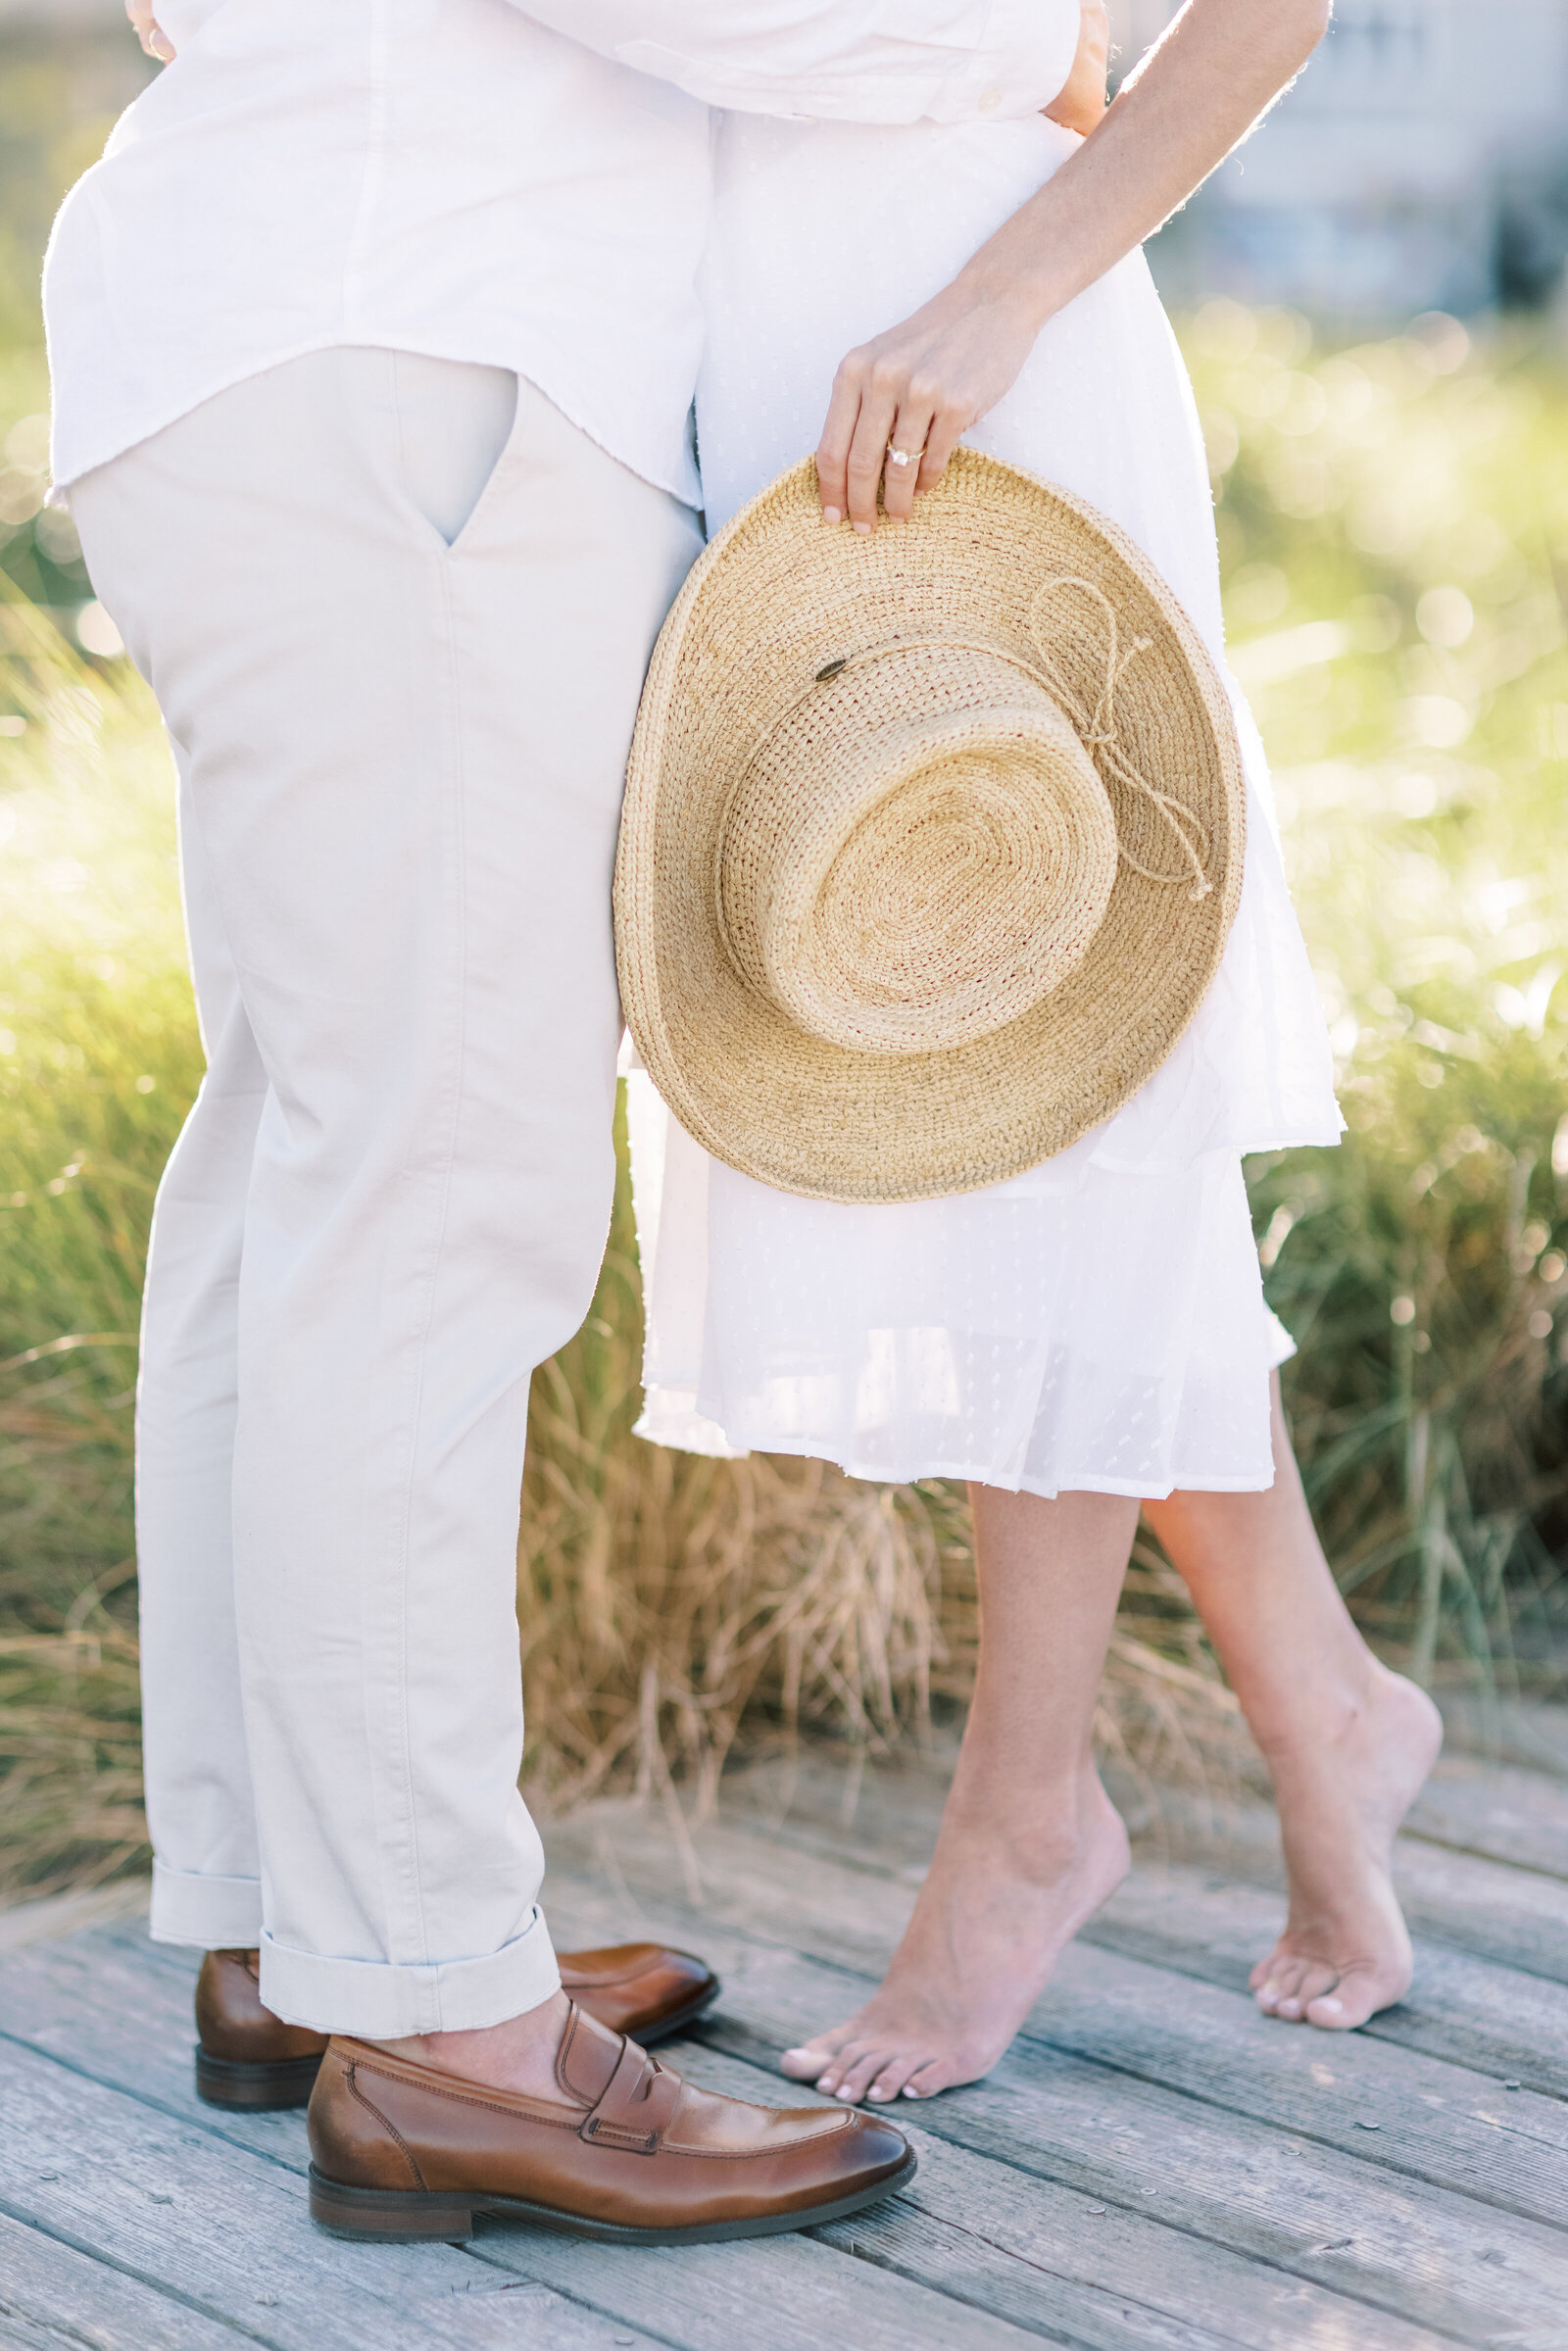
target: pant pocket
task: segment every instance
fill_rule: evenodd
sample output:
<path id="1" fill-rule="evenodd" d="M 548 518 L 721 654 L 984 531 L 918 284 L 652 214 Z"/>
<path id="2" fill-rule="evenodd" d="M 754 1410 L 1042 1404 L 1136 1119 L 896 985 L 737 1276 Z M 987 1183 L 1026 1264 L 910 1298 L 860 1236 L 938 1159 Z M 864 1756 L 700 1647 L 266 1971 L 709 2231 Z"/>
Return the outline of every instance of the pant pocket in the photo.
<path id="1" fill-rule="evenodd" d="M 518 401 L 518 379 L 514 371 L 487 365 L 452 361 L 400 352 L 391 355 L 399 460 L 404 485 L 411 499 L 450 548 L 455 543 L 476 510 L 514 432 Z"/>

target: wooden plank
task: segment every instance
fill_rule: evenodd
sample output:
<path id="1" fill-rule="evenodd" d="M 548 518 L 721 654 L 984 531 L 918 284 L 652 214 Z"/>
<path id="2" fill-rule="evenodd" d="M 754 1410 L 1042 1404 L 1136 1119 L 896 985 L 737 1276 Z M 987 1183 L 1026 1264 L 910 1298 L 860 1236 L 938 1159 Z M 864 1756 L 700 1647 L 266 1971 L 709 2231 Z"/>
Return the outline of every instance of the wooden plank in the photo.
<path id="1" fill-rule="evenodd" d="M 909 2351 L 909 2346 L 929 2346 L 931 2351 L 1031 2351 L 1041 2340 L 1073 2341 L 1055 2330 L 1045 2291 L 1038 2317 L 1022 2327 L 988 2308 L 980 2309 L 867 2258 L 848 2257 L 879 2242 L 877 2215 L 870 2212 L 853 2225 L 857 2234 L 829 2243 L 824 2232 L 779 2236 L 738 2244 L 658 2248 L 595 2247 L 571 2238 L 515 2230 L 486 2236 L 485 2255 L 498 2263 L 526 2260 L 528 2273 L 691 2351 L 821 2350 L 828 2345 L 853 2345 L 853 2351 Z"/>
<path id="2" fill-rule="evenodd" d="M 921 2127 L 951 2142 L 1077 2189 L 1093 2200 L 1167 2221 L 1200 2238 L 1464 2340 L 1492 2342 L 1506 2326 L 1556 2325 L 1568 2286 L 1568 2246 L 1560 2232 L 1433 2187 L 1396 2179 L 1381 2167 L 1150 2087 L 1021 2040 L 987 2081 L 921 2107 Z M 806 1998 L 748 1975 L 708 2034 L 719 2046 L 754 2058 L 773 2053 L 823 2012 L 820 1985 Z M 770 1954 L 773 1975 L 802 1965 Z"/>
<path id="3" fill-rule="evenodd" d="M 1550 1701 L 1454 1693 L 1440 1696 L 1447 1748 L 1520 1764 L 1550 1775 L 1568 1778 L 1568 1706 Z"/>
<path id="4" fill-rule="evenodd" d="M 817 1754 L 804 1758 L 793 1779 L 777 1764 L 764 1773 L 738 1775 L 723 1817 L 766 1821 L 780 1842 L 807 1854 L 823 1854 L 916 1882 L 930 1851 L 945 1786 L 946 1756 L 868 1768 L 857 1784 Z M 1406 1835 L 1397 1846 L 1396 1878 L 1413 1933 L 1556 1983 L 1568 1983 L 1568 1887 L 1555 1872 L 1565 1865 L 1558 1853 L 1551 1873 Z M 1140 1861 L 1188 1862 L 1256 1886 L 1283 1886 L 1276 1820 L 1270 1808 L 1259 1803 L 1208 1804 L 1181 1792 L 1164 1792 L 1138 1841 Z M 1518 1772 L 1503 1779 L 1497 1818 L 1507 1817 L 1515 1852 L 1528 1850 L 1528 1837 L 1540 1835 L 1540 1852 L 1556 1851 L 1554 1821 L 1568 1791 L 1543 1774 Z M 1487 1775 L 1462 1763 L 1438 1787 L 1460 1835 L 1484 1836 Z M 846 1820 L 845 1794 L 854 1788 L 854 1817 Z M 1534 1828 L 1525 1828 L 1527 1785 Z"/>
<path id="5" fill-rule="evenodd" d="M 0 2094 L 7 2127 L 0 2140 L 0 2212 L 157 2291 L 177 2295 L 197 2314 L 284 2351 L 461 2351 L 526 2340 L 540 2351 L 603 2351 L 622 2337 L 653 2351 L 652 2337 L 628 2323 L 608 2327 L 603 2317 L 546 2289 L 522 2297 L 496 2266 L 457 2247 L 359 2245 L 330 2239 L 310 2223 L 301 2174 L 306 2161 L 303 2118 L 290 2117 L 298 2145 L 297 2168 L 286 2168 L 176 2121 L 13 2043 L 0 2048 Z"/>
<path id="6" fill-rule="evenodd" d="M 0 2342 L 27 2351 L 238 2351 L 238 2346 L 266 2338 L 252 2330 L 241 2331 L 21 2223 L 0 2214 Z"/>
<path id="7" fill-rule="evenodd" d="M 1568 1780 L 1511 1763 L 1461 1755 L 1445 1757 L 1408 1818 L 1408 1830 L 1421 1839 L 1562 1879 L 1568 1878 Z"/>
<path id="8" fill-rule="evenodd" d="M 1394 2170 L 1559 2228 L 1565 2217 L 1563 2182 L 1568 2177 L 1568 2106 L 1529 2086 L 1506 2092 L 1498 2082 L 1464 2065 L 1358 2036 L 1329 2036 L 1265 2019 L 1245 1991 L 1202 1984 L 1110 1949 L 1068 1948 L 1046 1994 L 1024 2027 L 1026 2035 L 1096 2063 L 1318 2141 Z M 821 1891 L 781 1888 L 790 1913 L 820 1958 L 844 1960 L 838 1917 L 850 1904 L 836 1876 Z M 728 1849 L 727 1886 L 743 1890 L 747 1924 L 760 1926 L 771 1887 L 759 1891 L 740 1872 L 754 1866 L 766 1880 L 778 1876 L 775 1847 L 740 1860 Z M 871 1881 L 855 1897 L 862 1916 L 894 1938 L 908 1901 L 905 1891 Z M 827 1932 L 815 1905 L 825 1896 Z"/>
<path id="9" fill-rule="evenodd" d="M 1395 1883 L 1413 1934 L 1556 1983 L 1568 1983 L 1568 1886 L 1558 1877 L 1413 1837 L 1400 1837 L 1396 1849 Z M 1194 1827 L 1171 1837 L 1171 1852 L 1240 1881 L 1269 1886 L 1282 1883 L 1271 1815 L 1253 1810 L 1216 1821 L 1207 1837 Z"/>
<path id="10" fill-rule="evenodd" d="M 948 2139 L 1350 2292 L 1439 2329 L 1494 2336 L 1499 2317 L 1533 2326 L 1554 2319 L 1568 2280 L 1568 2240 L 1555 2229 L 1473 2202 L 1450 2190 L 1396 2177 L 1378 2162 L 1200 2104 L 1192 2097 L 1021 2038 L 988 2082 L 919 2108 L 922 2125 Z M 764 1844 L 760 1858 L 738 1831 L 703 1832 L 697 1853 L 712 1888 L 711 1906 L 699 1920 L 662 1894 L 678 1878 L 672 1854 L 660 1855 L 660 1824 L 647 1814 L 626 1816 L 613 1858 L 626 1888 L 648 1888 L 646 1926 L 719 1949 L 719 1919 L 740 1930 L 729 1949 L 725 2001 L 710 2036 L 737 2055 L 764 2057 L 863 1996 L 855 1981 L 819 1973 L 784 1946 L 784 1914 L 794 1943 L 811 1945 L 842 1968 L 859 1965 L 880 1914 L 885 1949 L 891 1883 L 866 1877 L 858 1887 L 837 1864 L 785 1874 Z M 602 1852 L 609 1822 L 600 1814 L 591 1831 Z M 563 1838 L 558 1837 L 556 1902 L 560 1905 Z"/>
<path id="11" fill-rule="evenodd" d="M 90 1930 L 56 1943 L 30 1943 L 0 1961 L 0 2033 L 57 2058 L 93 2080 L 124 2090 L 172 2115 L 276 2161 L 294 2165 L 299 2156 L 299 2117 L 290 2113 L 229 2113 L 207 2106 L 195 2096 L 193 2077 L 193 1989 L 200 1954 L 177 1946 L 152 1944 L 142 1924 Z"/>
<path id="12" fill-rule="evenodd" d="M 36 1940 L 57 1940 L 95 1925 L 147 1916 L 149 1881 L 138 1878 L 116 1881 L 111 1885 L 0 1907 L 0 1954 L 9 1953 Z"/>
<path id="13" fill-rule="evenodd" d="M 1180 2346 L 1186 2351 L 1239 2343 L 1250 2351 L 1338 2351 L 1352 2338 L 1359 2351 L 1451 2340 L 1152 2222 L 943 2140 L 914 2120 L 917 2109 L 906 2106 L 896 2117 L 919 2152 L 921 2169 L 913 2185 L 873 2231 L 847 2221 L 820 2232 L 881 2266 L 924 2278 L 949 2292 L 1033 2325 L 1045 2318 L 1077 2345 Z M 706 2047 L 687 2044 L 677 2060 L 694 2081 L 734 2095 L 760 2097 L 759 2075 Z M 766 2086 L 767 2103 L 793 2103 L 808 2093 L 776 2076 Z"/>
<path id="14" fill-rule="evenodd" d="M 1151 2344 L 1195 2351 L 1241 2342 L 1251 2351 L 1339 2351 L 1352 2329 L 1361 2351 L 1417 2351 L 1438 2338 L 1303 2281 L 1293 2280 L 1138 2215 L 1119 2212 L 922 2133 L 913 2133 L 922 2153 L 922 2173 L 911 2190 L 896 2204 L 828 2233 L 833 2242 L 900 2275 L 1037 2328 L 1066 2328 L 1071 2340 L 1099 2351 L 1140 2351 Z M 172 2007 L 158 1983 L 148 1986 L 148 2030 L 127 2045 L 122 2020 L 139 2009 L 135 1946 L 120 1945 L 105 1983 L 100 1960 L 83 1970 L 79 1962 L 108 1938 L 83 1935 L 74 1947 L 30 1955 L 24 1997 L 16 1965 L 0 1970 L 0 2007 L 10 2031 L 25 2016 L 57 2056 L 171 2098 L 185 2095 L 189 2070 L 181 2047 L 172 2068 L 155 2053 L 155 2040 L 187 2030 L 185 2003 Z M 688 2043 L 676 2060 L 695 2080 L 765 2103 L 800 2103 L 812 2096 L 781 2079 Z M 568 1940 L 598 1941 L 624 1929 L 603 1891 L 592 1912 L 558 1904 L 557 1921 Z M 292 2145 L 282 2157 L 297 2162 L 297 2118 L 269 2118 Z M 143 1975 L 162 1975 L 151 1946 L 142 1945 Z"/>
<path id="15" fill-rule="evenodd" d="M 1515 2079 L 1557 2098 L 1568 2097 L 1568 1986 L 1420 1938 L 1415 1984 L 1407 1999 L 1373 2020 L 1356 2037 L 1383 2041 L 1469 2067 L 1501 2082 Z M 1112 1901 L 1086 1929 L 1080 1941 L 1095 1948 L 1124 1953 L 1200 1981 L 1245 1992 L 1250 1967 L 1272 1946 L 1281 1917 L 1278 1895 L 1195 1869 L 1139 1864 Z"/>
<path id="16" fill-rule="evenodd" d="M 236 2293 L 272 2292 L 268 2337 L 281 2344 L 361 2346 L 371 2332 L 378 2345 L 470 2344 L 478 2340 L 467 2308 L 475 2294 L 513 2294 L 511 2280 L 476 2282 L 473 2254 L 450 2247 L 343 2246 L 311 2227 L 301 2180 L 307 2161 L 303 2116 L 273 2118 L 294 2139 L 293 2164 L 255 2155 L 216 2129 L 182 2129 L 177 2119 L 12 2042 L 0 2051 L 0 2097 L 28 2153 L 0 2153 L 0 2204 L 15 2214 L 162 2282 L 183 2282 L 206 2307 L 233 2318 Z M 530 2340 L 546 2351 L 603 2345 L 607 2319 L 639 2345 L 653 2332 L 686 2351 L 731 2351 L 740 2333 L 751 2351 L 814 2351 L 840 2327 L 867 2351 L 1001 2351 L 1029 2339 L 1008 2325 L 800 2235 L 710 2247 L 638 2250 L 597 2246 L 537 2230 L 487 2225 L 476 2250 L 482 2266 L 565 2296 L 530 2319 Z M 464 2296 L 465 2316 L 453 2320 L 453 2296 Z M 588 2305 L 592 2324 L 570 2305 Z"/>
<path id="17" fill-rule="evenodd" d="M 1372 2038 L 1554 2095 L 1568 2095 L 1568 1993 L 1552 1983 L 1420 1943 L 1414 1992 L 1356 2037 L 1356 2048 Z M 1279 1898 L 1189 1867 L 1154 1867 L 1139 1861 L 1126 1885 L 1086 1928 L 1081 1942 L 1168 1968 L 1246 1996 L 1246 1974 L 1279 1932 Z M 726 1854 L 725 1834 L 749 1835 L 728 1816 L 700 1834 L 697 1848 L 716 1888 L 743 1866 L 741 1902 L 719 1911 L 782 1938 L 791 1934 L 801 1887 L 828 1887 L 832 1942 L 810 1947 L 868 1971 L 882 1966 L 912 1896 L 905 1868 L 876 1894 L 874 1875 L 843 1876 L 848 1865 L 819 1847 L 763 1843 L 751 1859 L 734 1865 Z M 561 1856 L 572 1851 L 613 1878 L 620 1833 L 612 1810 L 599 1810 L 577 1827 L 563 1824 L 554 1844 Z M 1324 2058 L 1324 2036 L 1250 2017 L 1236 2029 L 1261 2033 L 1260 2051 L 1303 2044 Z M 1522 1883 L 1514 1869 L 1432 1851 L 1429 1861 L 1467 1874 L 1500 1869 L 1510 1888 Z M 1562 1900 L 1553 1880 L 1522 1879 L 1556 1904 Z M 1070 1982 L 1087 1961 L 1069 1954 L 1058 1982 Z M 1051 2032 L 1051 1995 L 1042 2011 L 1044 2032 Z"/>

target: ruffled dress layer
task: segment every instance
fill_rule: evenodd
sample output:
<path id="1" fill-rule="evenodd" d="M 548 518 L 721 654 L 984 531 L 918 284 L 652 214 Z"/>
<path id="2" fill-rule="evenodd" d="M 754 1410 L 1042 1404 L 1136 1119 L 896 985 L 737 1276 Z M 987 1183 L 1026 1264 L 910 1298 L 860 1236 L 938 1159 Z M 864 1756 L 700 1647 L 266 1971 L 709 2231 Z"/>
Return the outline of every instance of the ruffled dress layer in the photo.
<path id="1" fill-rule="evenodd" d="M 1231 680 L 1249 789 L 1249 835 L 1241 906 L 1216 978 L 1176 1052 L 1121 1110 L 1064 1153 L 1004 1184 L 945 1200 L 899 1205 L 843 1205 L 784 1196 L 711 1159 L 675 1125 L 631 1055 L 627 1079 L 633 1180 L 648 1319 L 642 1437 L 703 1452 L 775 1451 L 823 1457 L 870 1479 L 958 1476 L 1046 1495 L 1081 1489 L 1154 1497 L 1177 1489 L 1260 1490 L 1271 1482 L 1267 1373 L 1292 1347 L 1263 1300 L 1240 1163 L 1244 1151 L 1337 1141 L 1342 1130 L 1324 1019 L 1284 876 L 1262 742 Z M 728 117 L 718 132 L 715 226 L 705 274 L 709 339 L 697 404 L 710 531 L 815 444 L 839 358 L 927 301 L 1079 143 L 1046 120 L 890 127 Z M 1086 497 L 1120 523 L 1156 563 L 1225 671 L 1211 496 L 1191 385 L 1141 254 L 1132 255 L 1050 322 L 1015 385 L 966 440 Z"/>

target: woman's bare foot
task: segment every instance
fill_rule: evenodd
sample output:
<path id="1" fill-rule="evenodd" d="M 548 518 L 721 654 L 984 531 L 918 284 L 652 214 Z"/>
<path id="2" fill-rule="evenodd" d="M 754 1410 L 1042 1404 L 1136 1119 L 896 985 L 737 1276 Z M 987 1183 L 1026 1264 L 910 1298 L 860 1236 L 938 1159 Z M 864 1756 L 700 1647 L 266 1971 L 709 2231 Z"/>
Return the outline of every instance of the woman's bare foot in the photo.
<path id="1" fill-rule="evenodd" d="M 1442 1723 L 1433 1701 L 1414 1685 L 1369 1658 L 1364 1695 L 1334 1723 L 1317 1729 L 1298 1720 L 1288 1740 L 1263 1743 L 1274 1779 L 1289 1884 L 1288 1923 L 1274 1951 L 1251 1972 L 1250 1985 L 1264 2013 L 1329 2030 L 1351 2030 L 1403 1996 L 1412 1979 L 1411 1945 L 1392 1881 L 1393 1845 L 1397 1829 L 1432 1768 L 1442 1742 Z"/>
<path id="2" fill-rule="evenodd" d="M 996 1807 L 963 1793 L 961 1764 L 929 1873 L 887 1975 L 872 1998 L 844 2023 L 782 2056 L 783 2072 L 847 2101 L 924 2097 L 982 2076 L 1003 2054 L 1049 1979 L 1061 1949 L 1117 1886 L 1129 1863 L 1125 1829 L 1090 1765 L 1053 1810 L 1058 1826 L 1043 1832 L 1034 1823 L 1010 1836 Z"/>

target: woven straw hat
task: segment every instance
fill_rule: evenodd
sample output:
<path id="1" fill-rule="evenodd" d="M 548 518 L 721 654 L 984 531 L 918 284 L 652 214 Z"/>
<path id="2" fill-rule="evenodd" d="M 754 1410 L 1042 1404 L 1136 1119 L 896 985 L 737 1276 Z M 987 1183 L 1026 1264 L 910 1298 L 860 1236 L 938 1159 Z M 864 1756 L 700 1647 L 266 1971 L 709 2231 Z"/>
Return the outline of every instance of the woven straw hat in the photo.
<path id="1" fill-rule="evenodd" d="M 961 449 L 906 525 L 864 536 L 821 523 L 812 463 L 786 473 L 732 520 L 691 571 L 657 645 L 633 741 L 615 878 L 616 946 L 623 1008 L 642 1059 L 680 1124 L 714 1156 L 785 1192 L 851 1202 L 906 1200 L 981 1189 L 1058 1152 L 1121 1106 L 1172 1051 L 1213 977 L 1241 892 L 1245 794 L 1230 704 L 1198 634 L 1153 567 L 1120 530 L 1081 500 L 989 458 Z"/>

